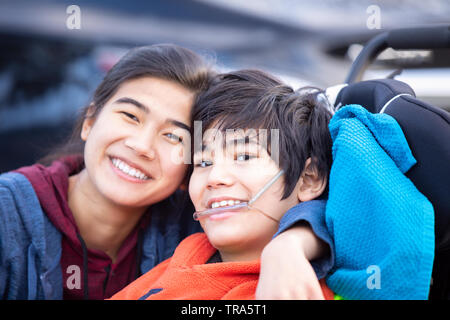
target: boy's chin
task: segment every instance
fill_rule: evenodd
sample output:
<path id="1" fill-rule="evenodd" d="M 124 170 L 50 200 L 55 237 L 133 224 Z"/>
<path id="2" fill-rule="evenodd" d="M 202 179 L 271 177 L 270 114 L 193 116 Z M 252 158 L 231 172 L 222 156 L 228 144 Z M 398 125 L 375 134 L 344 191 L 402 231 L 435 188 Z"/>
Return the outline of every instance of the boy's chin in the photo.
<path id="1" fill-rule="evenodd" d="M 206 233 L 209 240 L 213 247 L 220 251 L 236 251 L 243 250 L 248 244 L 250 239 L 246 235 L 245 233 L 241 234 L 236 234 L 236 232 L 233 233 L 232 231 L 226 233 L 217 231 L 216 232 Z"/>

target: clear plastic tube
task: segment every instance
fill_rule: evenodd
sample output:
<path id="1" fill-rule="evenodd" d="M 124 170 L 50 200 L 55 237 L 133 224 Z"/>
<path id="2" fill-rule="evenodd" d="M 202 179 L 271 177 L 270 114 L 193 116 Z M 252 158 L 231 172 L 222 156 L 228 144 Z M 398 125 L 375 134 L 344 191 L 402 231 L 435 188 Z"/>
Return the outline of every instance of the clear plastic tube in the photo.
<path id="1" fill-rule="evenodd" d="M 273 183 L 284 173 L 281 169 L 273 178 L 262 187 L 260 191 L 247 202 L 243 202 L 230 206 L 213 208 L 195 212 L 193 215 L 194 220 L 198 221 L 200 219 L 206 217 L 210 215 L 216 214 L 227 211 L 227 212 L 240 210 L 245 208 L 250 209 L 252 204 L 267 190 L 268 190 Z"/>

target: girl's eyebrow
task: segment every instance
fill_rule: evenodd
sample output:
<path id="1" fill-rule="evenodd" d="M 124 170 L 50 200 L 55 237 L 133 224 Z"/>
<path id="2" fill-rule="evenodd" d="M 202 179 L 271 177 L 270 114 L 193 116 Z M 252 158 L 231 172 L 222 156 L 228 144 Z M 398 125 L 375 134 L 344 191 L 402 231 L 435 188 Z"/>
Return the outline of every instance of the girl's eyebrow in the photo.
<path id="1" fill-rule="evenodd" d="M 188 131 L 190 131 L 191 130 L 190 126 L 189 126 L 184 123 L 174 119 L 167 119 L 166 122 L 170 123 L 182 129 L 184 129 Z"/>
<path id="2" fill-rule="evenodd" d="M 151 113 L 150 112 L 150 109 L 145 105 L 134 99 L 129 97 L 122 97 L 115 101 L 115 103 L 122 103 L 131 104 L 135 106 L 143 111 L 147 114 Z M 190 131 L 190 126 L 184 123 L 174 119 L 169 118 L 164 121 L 167 123 L 169 123 L 178 127 L 185 130 Z"/>
<path id="3" fill-rule="evenodd" d="M 121 103 L 132 104 L 146 113 L 150 113 L 150 109 L 146 106 L 143 104 L 139 102 L 134 99 L 127 97 L 122 97 L 115 101 L 115 103 Z"/>

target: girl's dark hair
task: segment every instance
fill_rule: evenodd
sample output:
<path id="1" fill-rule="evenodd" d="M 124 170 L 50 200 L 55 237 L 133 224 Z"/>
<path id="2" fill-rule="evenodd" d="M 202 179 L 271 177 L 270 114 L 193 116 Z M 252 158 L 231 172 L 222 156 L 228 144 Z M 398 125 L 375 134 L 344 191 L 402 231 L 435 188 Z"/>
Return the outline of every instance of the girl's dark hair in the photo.
<path id="1" fill-rule="evenodd" d="M 295 91 L 276 78 L 259 70 L 241 70 L 217 75 L 207 90 L 199 94 L 194 105 L 193 114 L 193 121 L 202 121 L 202 134 L 208 129 L 213 127 L 223 132 L 229 129 L 267 129 L 267 144 L 269 155 L 271 140 L 270 129 L 279 129 L 279 167 L 284 170 L 285 187 L 282 200 L 287 198 L 292 192 L 304 168 L 306 160 L 311 157 L 312 165 L 317 170 L 321 178 L 328 177 L 332 161 L 331 149 L 332 142 L 328 127 L 332 114 L 322 90 L 311 87 L 306 87 Z M 327 187 L 320 198 L 326 198 L 328 191 Z"/>
<path id="2" fill-rule="evenodd" d="M 52 151 L 49 155 L 40 160 L 39 162 L 46 165 L 63 156 L 70 155 L 83 155 L 84 147 L 84 142 L 80 137 L 83 121 L 89 117 L 95 118 L 100 112 L 109 99 L 116 93 L 120 85 L 128 80 L 148 76 L 172 81 L 196 93 L 205 89 L 214 74 L 211 63 L 207 62 L 204 58 L 190 50 L 173 44 L 159 44 L 154 45 L 139 47 L 132 49 L 111 68 L 97 88 L 89 105 L 82 108 L 81 114 L 77 120 L 71 135 L 67 141 L 61 146 Z"/>

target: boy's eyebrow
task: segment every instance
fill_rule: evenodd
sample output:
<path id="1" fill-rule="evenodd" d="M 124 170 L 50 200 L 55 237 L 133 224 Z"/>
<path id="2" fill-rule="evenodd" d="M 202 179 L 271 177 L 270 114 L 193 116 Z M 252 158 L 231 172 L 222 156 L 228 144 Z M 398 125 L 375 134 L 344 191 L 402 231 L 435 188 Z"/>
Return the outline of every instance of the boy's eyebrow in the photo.
<path id="1" fill-rule="evenodd" d="M 115 103 L 124 103 L 131 104 L 135 106 L 143 111 L 147 114 L 151 113 L 150 112 L 150 109 L 145 105 L 134 99 L 129 97 L 122 97 L 115 101 Z M 173 119 L 169 118 L 164 122 L 172 124 L 180 128 L 190 131 L 191 127 L 186 124 L 180 121 Z"/>
<path id="2" fill-rule="evenodd" d="M 259 144 L 257 139 L 253 138 L 253 139 L 248 136 L 243 137 L 245 138 L 238 138 L 230 140 L 229 141 L 230 143 L 237 144 Z"/>
<path id="3" fill-rule="evenodd" d="M 227 144 L 229 143 L 234 145 L 235 144 L 253 144 L 260 145 L 257 139 L 251 139 L 251 138 L 247 136 L 244 138 L 240 138 L 232 139 L 228 140 Z M 202 152 L 211 148 L 207 147 L 211 144 L 202 144 Z M 226 147 L 226 144 L 224 144 L 224 147 Z"/>

